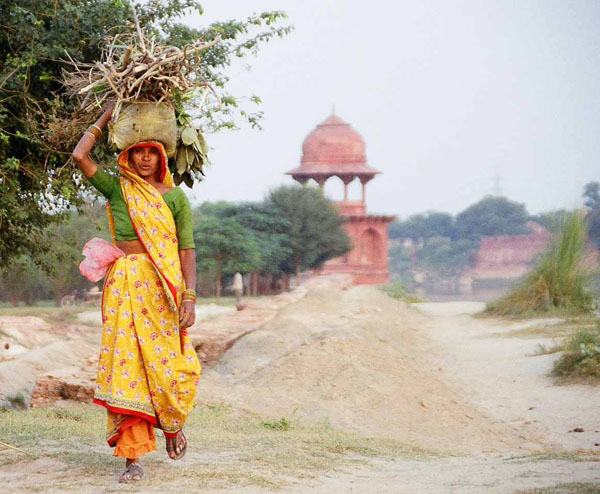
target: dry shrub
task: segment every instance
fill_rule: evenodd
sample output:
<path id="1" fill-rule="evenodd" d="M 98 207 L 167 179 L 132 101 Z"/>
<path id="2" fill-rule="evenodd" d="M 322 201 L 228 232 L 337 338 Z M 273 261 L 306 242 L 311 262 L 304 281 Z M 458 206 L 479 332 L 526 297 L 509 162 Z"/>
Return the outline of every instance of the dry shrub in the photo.
<path id="1" fill-rule="evenodd" d="M 600 330 L 580 330 L 567 341 L 565 347 L 566 351 L 554 364 L 552 373 L 556 376 L 564 378 L 600 378 Z"/>

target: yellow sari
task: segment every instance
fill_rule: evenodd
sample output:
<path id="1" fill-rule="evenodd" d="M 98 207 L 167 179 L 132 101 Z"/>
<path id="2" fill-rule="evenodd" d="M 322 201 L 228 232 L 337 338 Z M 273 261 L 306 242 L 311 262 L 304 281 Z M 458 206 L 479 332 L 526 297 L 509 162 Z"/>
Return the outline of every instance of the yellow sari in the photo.
<path id="1" fill-rule="evenodd" d="M 128 152 L 131 148 L 151 145 L 161 151 L 161 182 L 172 187 L 173 181 L 166 165 L 166 152 L 159 142 L 144 142 L 122 151 L 118 159 L 121 189 L 135 230 L 147 253 L 124 256 L 116 260 L 106 276 L 102 304 L 103 331 L 94 402 L 108 409 L 107 440 L 112 447 L 123 430 L 142 419 L 163 430 L 167 437 L 174 437 L 183 425 L 192 409 L 201 369 L 199 361 L 185 329 L 179 330 L 179 306 L 185 285 L 181 270 L 175 222 L 172 214 L 159 192 L 129 168 Z M 108 206 L 109 222 L 115 239 L 114 220 Z"/>

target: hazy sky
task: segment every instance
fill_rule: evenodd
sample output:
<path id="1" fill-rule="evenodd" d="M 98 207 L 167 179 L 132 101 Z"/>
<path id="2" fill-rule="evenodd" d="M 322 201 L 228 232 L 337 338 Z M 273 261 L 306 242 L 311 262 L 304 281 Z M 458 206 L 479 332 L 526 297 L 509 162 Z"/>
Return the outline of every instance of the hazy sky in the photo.
<path id="1" fill-rule="evenodd" d="M 530 213 L 580 206 L 583 185 L 600 179 L 600 2 L 571 0 L 459 1 L 399 1 L 307 0 L 291 2 L 260 0 L 204 0 L 205 16 L 186 18 L 190 25 L 200 25 L 267 10 L 286 10 L 295 29 L 290 35 L 263 45 L 257 58 L 250 57 L 251 71 L 238 67 L 232 71 L 232 92 L 248 96 L 256 92 L 262 99 L 265 115 L 263 132 L 242 125 L 242 130 L 207 136 L 213 164 L 204 182 L 195 186 L 190 198 L 197 203 L 207 200 L 261 200 L 270 188 L 294 182 L 283 173 L 299 165 L 303 138 L 336 107 L 336 114 L 351 124 L 366 139 L 368 164 L 384 172 L 367 185 L 368 211 L 402 216 L 429 210 L 445 211 L 455 214 L 494 190 L 494 176 L 499 175 L 502 195 L 525 204 Z M 326 183 L 326 193 L 333 199 L 341 198 L 341 182 L 334 177 Z M 357 180 L 351 189 L 351 198 L 359 198 Z"/>

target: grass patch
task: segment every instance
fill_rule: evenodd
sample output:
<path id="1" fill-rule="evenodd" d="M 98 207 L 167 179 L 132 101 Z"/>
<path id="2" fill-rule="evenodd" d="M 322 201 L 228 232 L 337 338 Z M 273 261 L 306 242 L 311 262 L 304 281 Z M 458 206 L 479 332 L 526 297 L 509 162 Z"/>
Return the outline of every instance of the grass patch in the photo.
<path id="1" fill-rule="evenodd" d="M 266 421 L 261 422 L 262 426 L 268 429 L 285 431 L 289 430 L 292 426 L 290 421 L 286 417 L 282 417 L 282 418 L 278 420 Z"/>
<path id="2" fill-rule="evenodd" d="M 587 231 L 587 226 L 583 215 L 579 212 L 565 213 L 560 219 L 550 247 L 541 257 L 529 275 L 503 297 L 487 304 L 484 314 L 506 316 L 529 316 L 552 313 L 573 314 L 590 311 L 596 308 L 596 302 L 589 287 L 593 273 L 591 269 L 583 266 L 583 257 Z"/>
<path id="3" fill-rule="evenodd" d="M 36 408 L 23 411 L 4 410 L 0 412 L 0 437 L 2 441 L 27 451 L 35 457 L 45 451 L 49 451 L 58 447 L 68 449 L 80 449 L 81 444 L 93 445 L 104 440 L 104 431 L 97 426 L 105 420 L 105 413 L 99 407 L 85 406 L 79 406 L 72 409 L 42 409 Z M 0 456 L 0 464 L 22 459 L 22 455 L 11 455 Z"/>
<path id="4" fill-rule="evenodd" d="M 548 487 L 542 488 L 537 488 L 526 490 L 520 490 L 516 491 L 516 494 L 600 494 L 600 484 L 596 483 L 578 482 L 571 482 L 569 483 L 563 483 Z"/>
<path id="5" fill-rule="evenodd" d="M 573 336 L 568 339 L 564 345 L 565 352 L 554 364 L 552 374 L 560 378 L 567 379 L 588 379 L 595 382 L 600 382 L 600 329 L 591 330 L 587 329 L 583 329 L 576 332 Z"/>
<path id="6" fill-rule="evenodd" d="M 428 451 L 385 438 L 373 438 L 334 429 L 326 421 L 316 425 L 305 425 L 284 417 L 266 420 L 255 416 L 240 415 L 229 407 L 218 405 L 201 405 L 193 412 L 186 426 L 186 434 L 190 443 L 185 461 L 174 466 L 166 457 L 162 437 L 157 437 L 158 452 L 144 456 L 143 463 L 150 474 L 147 485 L 164 486 L 166 491 L 171 482 L 174 490 L 201 485 L 205 488 L 227 488 L 240 485 L 251 485 L 270 490 L 278 490 L 294 478 L 309 478 L 345 465 L 366 463 L 370 457 L 418 459 L 422 461 L 443 455 L 438 452 Z M 78 405 L 71 408 L 33 409 L 22 412 L 8 411 L 0 414 L 0 437 L 3 441 L 30 452 L 32 457 L 16 452 L 4 452 L 0 457 L 0 465 L 22 461 L 24 471 L 31 461 L 43 457 L 54 458 L 67 465 L 71 476 L 92 486 L 105 481 L 107 475 L 117 475 L 122 471 L 121 460 L 111 457 L 112 451 L 105 443 L 105 411 L 99 407 L 90 405 Z"/>
<path id="7" fill-rule="evenodd" d="M 408 291 L 401 282 L 397 281 L 380 286 L 381 290 L 391 297 L 397 300 L 400 300 L 407 303 L 421 303 L 426 301 L 421 299 Z"/>

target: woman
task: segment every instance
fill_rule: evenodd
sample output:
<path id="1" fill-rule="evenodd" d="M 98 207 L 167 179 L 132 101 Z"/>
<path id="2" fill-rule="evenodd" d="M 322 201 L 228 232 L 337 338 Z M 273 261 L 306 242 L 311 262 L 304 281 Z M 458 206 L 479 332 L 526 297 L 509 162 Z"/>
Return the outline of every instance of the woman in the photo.
<path id="1" fill-rule="evenodd" d="M 89 154 L 112 115 L 113 104 L 84 134 L 73 152 L 73 159 L 88 180 L 107 200 L 107 208 L 113 239 L 121 252 L 106 275 L 102 304 L 103 331 L 94 402 L 107 408 L 108 419 L 107 438 L 109 445 L 115 448 L 114 455 L 126 458 L 126 469 L 120 477 L 120 482 L 141 480 L 144 474 L 139 459 L 143 454 L 156 450 L 154 427 L 164 430 L 168 455 L 173 459 L 180 459 L 186 452 L 187 444 L 182 428 L 192 408 L 201 367 L 187 334 L 187 328 L 195 322 L 195 255 L 190 204 L 180 188 L 174 187 L 163 145 L 156 141 L 141 142 L 122 151 L 118 158 L 120 178 L 110 175 L 89 158 Z"/>

